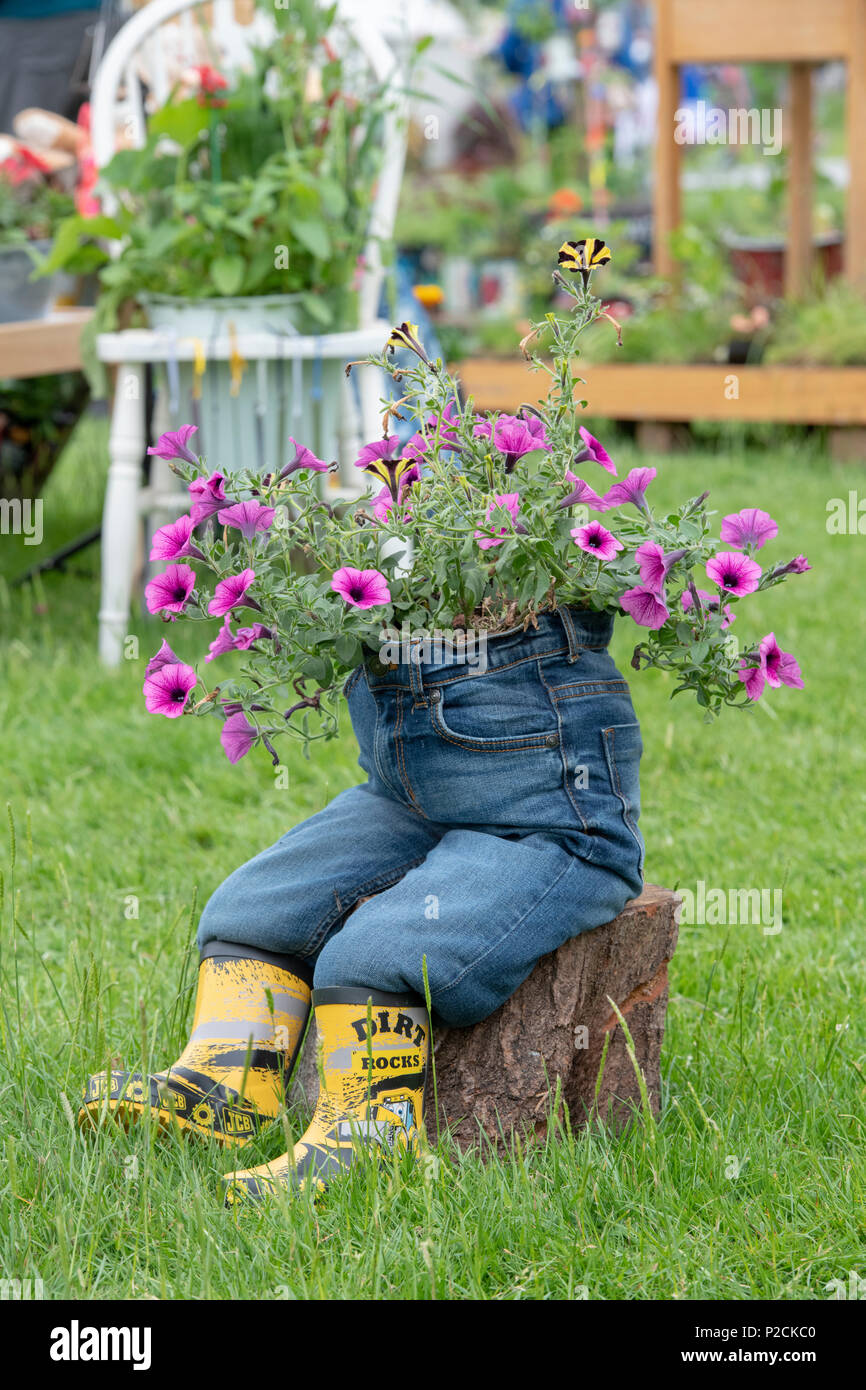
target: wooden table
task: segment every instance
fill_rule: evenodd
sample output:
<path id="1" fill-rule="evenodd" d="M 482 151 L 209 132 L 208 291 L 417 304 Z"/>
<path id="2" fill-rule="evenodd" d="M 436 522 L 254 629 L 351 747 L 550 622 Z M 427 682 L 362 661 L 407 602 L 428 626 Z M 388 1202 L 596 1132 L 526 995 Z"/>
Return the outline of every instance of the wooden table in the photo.
<path id="1" fill-rule="evenodd" d="M 20 322 L 0 323 L 0 378 L 25 378 L 79 369 L 82 365 L 80 346 L 81 332 L 92 316 L 94 309 L 76 307 L 52 312 L 47 318 Z"/>

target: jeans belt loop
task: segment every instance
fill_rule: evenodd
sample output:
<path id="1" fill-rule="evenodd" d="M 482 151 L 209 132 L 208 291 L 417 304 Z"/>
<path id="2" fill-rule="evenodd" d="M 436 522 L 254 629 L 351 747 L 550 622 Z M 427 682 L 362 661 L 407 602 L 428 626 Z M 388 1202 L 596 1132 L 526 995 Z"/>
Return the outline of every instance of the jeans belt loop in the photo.
<path id="1" fill-rule="evenodd" d="M 577 636 L 572 616 L 568 607 L 564 606 L 557 610 L 561 619 L 568 643 L 568 660 L 570 664 L 576 661 L 580 655 L 581 648 Z"/>
<path id="2" fill-rule="evenodd" d="M 416 706 L 420 704 L 427 705 L 421 669 L 420 639 L 411 641 L 408 656 L 410 687 L 413 697 L 413 702 Z"/>

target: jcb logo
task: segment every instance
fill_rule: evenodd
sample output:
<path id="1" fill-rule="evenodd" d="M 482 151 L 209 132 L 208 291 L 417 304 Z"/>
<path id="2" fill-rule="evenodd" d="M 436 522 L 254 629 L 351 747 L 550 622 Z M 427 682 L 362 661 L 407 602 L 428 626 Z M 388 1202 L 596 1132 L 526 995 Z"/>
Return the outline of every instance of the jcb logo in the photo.
<path id="1" fill-rule="evenodd" d="M 254 1128 L 252 1115 L 228 1110 L 224 1115 L 224 1131 L 235 1134 L 250 1133 Z"/>
<path id="2" fill-rule="evenodd" d="M 356 1052 L 353 1056 L 353 1070 L 363 1073 L 370 1073 L 374 1072 L 389 1073 L 415 1071 L 421 1070 L 423 1066 L 423 1059 L 421 1051 L 413 1051 L 408 1053 L 395 1053 L 387 1055 L 370 1056 L 364 1053 Z"/>

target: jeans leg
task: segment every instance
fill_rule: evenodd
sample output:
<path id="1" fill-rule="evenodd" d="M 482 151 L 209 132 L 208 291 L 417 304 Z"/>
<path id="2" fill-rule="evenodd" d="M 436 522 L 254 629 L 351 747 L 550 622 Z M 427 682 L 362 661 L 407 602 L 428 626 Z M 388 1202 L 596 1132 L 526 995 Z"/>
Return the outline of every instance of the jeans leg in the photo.
<path id="1" fill-rule="evenodd" d="M 324 810 L 295 827 L 273 845 L 232 873 L 218 888 L 204 908 L 198 931 L 199 948 L 216 939 L 314 959 L 327 935 L 363 896 L 389 887 L 426 856 L 441 836 L 443 829 L 406 807 L 361 785 L 341 793 Z"/>
<path id="2" fill-rule="evenodd" d="M 510 840 L 483 831 L 449 830 L 418 867 L 411 869 L 399 882 L 357 909 L 341 929 L 327 941 L 316 963 L 314 987 L 338 985 L 424 993 L 422 958 L 426 958 L 433 1010 L 446 1025 L 465 1026 L 487 1017 L 513 993 L 539 959 L 575 935 L 615 918 L 633 894 L 633 889 L 614 872 L 575 857 L 544 832 Z"/>

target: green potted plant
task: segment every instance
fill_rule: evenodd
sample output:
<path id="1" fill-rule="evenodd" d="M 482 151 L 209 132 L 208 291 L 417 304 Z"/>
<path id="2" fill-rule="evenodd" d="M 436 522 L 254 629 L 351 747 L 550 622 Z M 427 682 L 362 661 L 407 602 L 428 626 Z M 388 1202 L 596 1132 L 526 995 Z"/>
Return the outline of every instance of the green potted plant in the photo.
<path id="1" fill-rule="evenodd" d="M 56 278 L 31 279 L 40 254 L 50 250 L 52 236 L 57 223 L 72 211 L 74 204 L 70 195 L 52 185 L 50 166 L 27 147 L 9 140 L 9 149 L 0 160 L 0 322 L 22 321 L 41 317 L 51 304 L 56 288 Z"/>
<path id="2" fill-rule="evenodd" d="M 142 323 L 206 341 L 230 321 L 237 331 L 268 326 L 304 332 L 330 332 L 353 326 L 359 260 L 367 238 L 370 206 L 381 159 L 381 133 L 387 98 L 374 78 L 359 91 L 357 74 L 352 73 L 353 96 L 346 95 L 346 63 L 332 44 L 332 13 L 313 5 L 294 13 L 276 10 L 277 37 L 252 53 L 253 68 L 230 79 L 207 64 L 188 71 L 165 105 L 150 118 L 146 143 L 140 149 L 120 150 L 102 172 L 101 182 L 110 212 L 95 218 L 72 217 L 63 226 L 43 270 L 99 271 L 100 293 L 90 335 Z"/>

